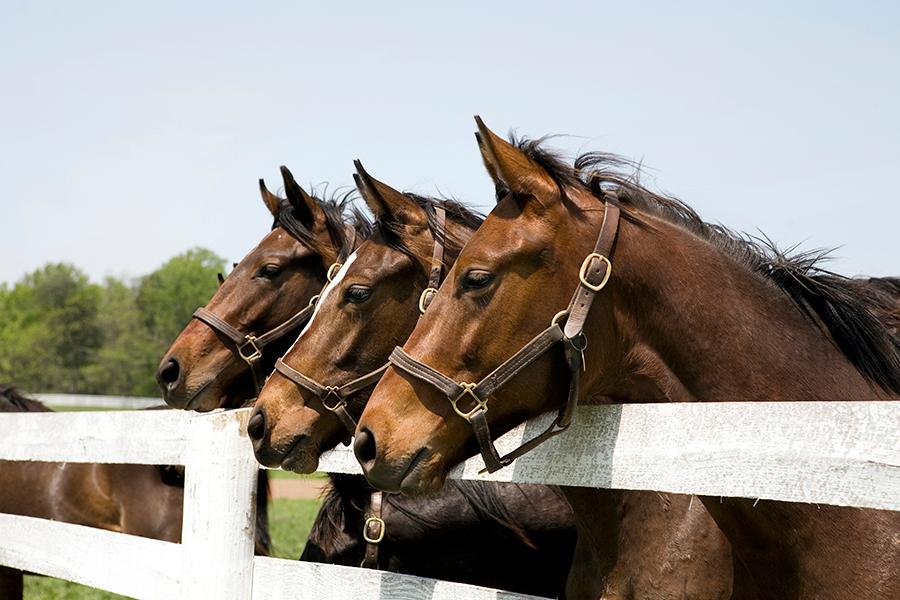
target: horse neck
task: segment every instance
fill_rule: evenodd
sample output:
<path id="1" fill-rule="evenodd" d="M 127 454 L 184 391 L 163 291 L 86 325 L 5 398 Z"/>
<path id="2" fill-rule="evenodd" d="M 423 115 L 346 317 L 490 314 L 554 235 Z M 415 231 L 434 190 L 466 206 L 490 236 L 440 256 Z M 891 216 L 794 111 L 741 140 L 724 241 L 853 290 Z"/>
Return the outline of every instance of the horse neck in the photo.
<path id="1" fill-rule="evenodd" d="M 623 218 L 614 254 L 613 283 L 597 298 L 610 309 L 593 322 L 601 328 L 596 340 L 618 339 L 617 345 L 600 350 L 601 372 L 588 373 L 586 389 L 624 401 L 744 401 L 859 400 L 885 397 L 868 383 L 819 328 L 796 307 L 782 290 L 700 237 L 662 219 L 640 215 L 651 227 Z M 608 335 L 611 326 L 617 335 Z"/>

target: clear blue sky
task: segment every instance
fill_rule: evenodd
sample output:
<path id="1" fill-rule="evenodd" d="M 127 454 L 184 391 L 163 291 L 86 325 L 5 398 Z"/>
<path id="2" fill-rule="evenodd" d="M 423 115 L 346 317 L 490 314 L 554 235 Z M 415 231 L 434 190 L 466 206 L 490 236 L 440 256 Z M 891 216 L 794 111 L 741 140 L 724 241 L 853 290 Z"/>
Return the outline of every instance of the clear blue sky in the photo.
<path id="1" fill-rule="evenodd" d="M 256 190 L 259 176 L 279 189 L 278 165 L 288 164 L 302 183 L 350 184 L 353 158 L 360 158 L 372 174 L 399 188 L 427 193 L 439 190 L 486 210 L 494 194 L 474 144 L 472 114 L 480 114 L 496 132 L 571 134 L 553 142 L 568 153 L 597 148 L 644 160 L 660 188 L 678 195 L 708 219 L 748 232 L 762 230 L 783 245 L 841 246 L 832 268 L 848 274 L 900 274 L 900 190 L 900 3 L 762 2 L 735 4 L 555 2 L 532 7 L 523 2 L 387 3 L 27 2 L 5 0 L 0 7 L 0 281 L 12 281 L 47 261 L 71 261 L 99 280 L 106 274 L 140 276 L 190 246 L 206 246 L 230 260 L 239 260 L 271 224 Z"/>

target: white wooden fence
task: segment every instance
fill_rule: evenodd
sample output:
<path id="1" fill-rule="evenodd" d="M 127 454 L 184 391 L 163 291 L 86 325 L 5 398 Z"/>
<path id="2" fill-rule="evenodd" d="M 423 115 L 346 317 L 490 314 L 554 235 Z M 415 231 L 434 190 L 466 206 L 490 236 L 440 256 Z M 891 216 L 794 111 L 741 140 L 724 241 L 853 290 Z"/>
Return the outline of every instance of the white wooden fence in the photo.
<path id="1" fill-rule="evenodd" d="M 328 599 L 335 598 L 524 598 L 507 592 L 383 572 L 252 556 L 256 465 L 245 431 L 248 410 L 197 415 L 173 411 L 141 413 L 0 414 L 0 460 L 182 464 L 187 466 L 183 540 L 180 545 L 32 518 L 0 515 L 0 564 L 54 576 L 140 598 Z M 574 427 L 498 473 L 480 477 L 481 458 L 472 459 L 453 471 L 452 477 L 745 497 L 900 510 L 900 402 L 868 403 L 809 403 L 669 404 L 580 407 Z M 320 467 L 327 472 L 359 473 L 353 454 L 343 447 L 324 456 Z M 497 442 L 502 451 L 545 427 L 549 414 L 512 431 Z"/>
<path id="2" fill-rule="evenodd" d="M 109 409 L 142 409 L 157 406 L 165 406 L 163 398 L 151 397 L 117 396 L 74 394 L 40 393 L 29 393 L 28 396 L 40 401 L 46 405 L 56 407 L 67 407 Z"/>

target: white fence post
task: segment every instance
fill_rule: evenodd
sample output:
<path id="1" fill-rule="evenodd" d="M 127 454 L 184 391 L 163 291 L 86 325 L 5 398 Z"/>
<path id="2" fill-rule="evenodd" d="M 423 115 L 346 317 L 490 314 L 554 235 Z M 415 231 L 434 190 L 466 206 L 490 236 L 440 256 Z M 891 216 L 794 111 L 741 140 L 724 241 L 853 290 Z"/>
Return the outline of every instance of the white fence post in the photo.
<path id="1" fill-rule="evenodd" d="M 222 412 L 194 417 L 191 422 L 185 459 L 186 475 L 182 542 L 185 560 L 183 577 L 182 598 L 186 600 L 205 598 L 250 600 L 252 588 L 255 518 L 255 498 L 258 468 L 246 431 L 249 411 L 241 411 L 240 417 Z"/>

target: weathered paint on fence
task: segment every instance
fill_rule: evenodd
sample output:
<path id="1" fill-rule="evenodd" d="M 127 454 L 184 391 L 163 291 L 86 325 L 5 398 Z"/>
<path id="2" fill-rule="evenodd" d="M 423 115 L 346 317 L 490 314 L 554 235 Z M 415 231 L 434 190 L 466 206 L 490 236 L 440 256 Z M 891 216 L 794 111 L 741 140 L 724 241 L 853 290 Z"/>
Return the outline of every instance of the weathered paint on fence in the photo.
<path id="1" fill-rule="evenodd" d="M 37 413 L 0 415 L 0 460 L 26 460 L 187 465 L 184 543 L 177 545 L 77 526 L 0 514 L 0 563 L 64 578 L 140 598 L 311 598 L 409 598 L 429 600 L 459 597 L 512 600 L 523 596 L 475 587 L 381 572 L 252 557 L 253 492 L 257 469 L 245 430 L 249 410 L 198 415 L 176 411 L 109 413 Z M 553 484 L 641 489 L 900 509 L 900 402 L 866 403 L 807 403 L 673 404 L 581 407 L 573 429 L 518 460 L 514 465 L 490 476 L 479 475 L 481 459 L 472 459 L 453 471 L 452 477 Z M 497 444 L 504 452 L 543 429 L 553 416 L 546 415 L 503 436 Z M 334 472 L 360 472 L 352 453 L 342 448 L 323 456 L 321 469 Z"/>
<path id="2" fill-rule="evenodd" d="M 480 457 L 472 458 L 451 472 L 453 478 L 539 483 L 584 487 L 647 490 L 717 496 L 729 496 L 900 510 L 900 402 L 722 403 L 581 406 L 570 430 L 550 440 L 509 467 L 491 475 L 478 475 L 484 464 Z M 505 453 L 543 430 L 554 416 L 548 414 L 517 428 L 498 439 L 497 447 Z M 342 446 L 322 457 L 321 471 L 348 473 L 361 472 L 351 450 Z"/>

